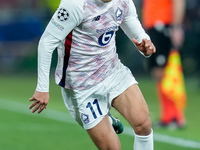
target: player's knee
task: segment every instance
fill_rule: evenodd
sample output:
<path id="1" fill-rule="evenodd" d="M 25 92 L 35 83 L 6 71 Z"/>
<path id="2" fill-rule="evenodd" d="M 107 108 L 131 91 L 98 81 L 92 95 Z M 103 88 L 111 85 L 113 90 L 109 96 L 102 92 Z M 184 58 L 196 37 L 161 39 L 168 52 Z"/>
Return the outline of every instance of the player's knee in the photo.
<path id="1" fill-rule="evenodd" d="M 134 130 L 135 134 L 140 135 L 149 135 L 151 132 L 151 127 L 152 129 L 151 125 L 151 121 L 149 117 L 147 118 L 149 119 L 140 120 L 134 128 Z"/>

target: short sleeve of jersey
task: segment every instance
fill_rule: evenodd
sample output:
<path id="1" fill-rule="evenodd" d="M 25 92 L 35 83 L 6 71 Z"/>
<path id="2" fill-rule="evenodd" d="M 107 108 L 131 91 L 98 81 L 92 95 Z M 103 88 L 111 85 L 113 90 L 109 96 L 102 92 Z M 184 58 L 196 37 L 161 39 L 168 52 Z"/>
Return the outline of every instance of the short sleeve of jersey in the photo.
<path id="1" fill-rule="evenodd" d="M 48 32 L 57 38 L 61 40 L 62 40 L 77 26 L 82 22 L 83 16 L 83 5 L 84 1 L 75 0 L 71 1 L 65 0 L 61 0 L 61 2 L 58 9 L 57 10 L 54 14 L 46 28 L 47 33 Z"/>

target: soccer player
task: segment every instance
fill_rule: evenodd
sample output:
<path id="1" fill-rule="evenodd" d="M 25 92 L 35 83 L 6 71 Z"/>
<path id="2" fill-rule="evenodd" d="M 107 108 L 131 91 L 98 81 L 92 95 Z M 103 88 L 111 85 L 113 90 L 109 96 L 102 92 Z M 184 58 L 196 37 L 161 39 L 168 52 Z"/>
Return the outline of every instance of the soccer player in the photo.
<path id="1" fill-rule="evenodd" d="M 135 137 L 134 150 L 153 150 L 153 133 L 150 120 L 148 107 L 135 79 L 130 70 L 121 63 L 116 52 L 115 38 L 115 34 L 120 26 L 126 34 L 136 46 L 141 54 L 148 57 L 156 51 L 155 47 L 148 36 L 143 29 L 137 17 L 136 8 L 131 0 L 74 0 L 72 1 L 62 0 L 58 9 L 53 16 L 42 36 L 39 43 L 38 50 L 38 80 L 36 90 L 32 98 L 30 98 L 31 104 L 30 109 L 33 108 L 32 112 L 41 112 L 46 109 L 49 99 L 49 76 L 52 53 L 57 47 L 58 53 L 58 62 L 55 74 L 56 83 L 61 86 L 62 94 L 64 102 L 71 115 L 87 132 L 98 149 L 103 150 L 121 150 L 120 141 L 109 120 L 108 113 L 112 106 L 124 116 L 133 128 Z"/>
<path id="2" fill-rule="evenodd" d="M 164 91 L 161 84 L 164 76 L 163 74 L 168 58 L 171 49 L 179 50 L 183 44 L 184 38 L 184 33 L 182 25 L 184 17 L 185 9 L 185 0 L 143 0 L 143 11 L 142 15 L 144 28 L 157 48 L 157 53 L 147 60 L 148 64 L 148 68 L 149 68 L 156 82 L 157 86 L 157 90 L 160 106 L 160 115 L 159 126 L 163 127 L 167 127 L 172 125 L 176 127 L 183 127 L 185 123 L 184 110 L 183 108 L 178 108 L 175 103 L 183 103 L 184 106 L 185 100 L 180 97 L 176 99 L 170 98 L 170 94 Z M 172 90 L 175 87 L 171 87 Z"/>

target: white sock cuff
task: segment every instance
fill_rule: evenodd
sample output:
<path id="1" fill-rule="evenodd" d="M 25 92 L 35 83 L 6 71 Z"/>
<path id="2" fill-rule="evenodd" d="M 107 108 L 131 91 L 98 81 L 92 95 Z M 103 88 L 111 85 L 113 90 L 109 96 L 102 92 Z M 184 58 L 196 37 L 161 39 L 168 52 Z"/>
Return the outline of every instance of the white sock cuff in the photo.
<path id="1" fill-rule="evenodd" d="M 151 129 L 151 133 L 150 134 L 145 136 L 143 135 L 139 135 L 135 134 L 135 131 L 134 133 L 135 137 L 141 140 L 142 141 L 147 141 L 151 138 L 153 137 L 153 129 Z"/>

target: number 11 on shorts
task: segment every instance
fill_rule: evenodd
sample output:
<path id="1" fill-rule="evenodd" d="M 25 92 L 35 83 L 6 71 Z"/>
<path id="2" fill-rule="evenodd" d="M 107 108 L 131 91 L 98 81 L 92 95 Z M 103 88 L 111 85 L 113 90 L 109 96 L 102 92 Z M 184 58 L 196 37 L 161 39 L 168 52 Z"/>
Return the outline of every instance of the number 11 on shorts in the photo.
<path id="1" fill-rule="evenodd" d="M 86 106 L 87 109 L 88 107 L 93 115 L 94 119 L 98 118 L 97 117 L 97 116 L 94 110 L 93 106 L 96 105 L 97 109 L 99 114 L 102 115 L 102 113 L 97 99 L 95 99 L 91 105 L 91 102 L 88 102 Z"/>

